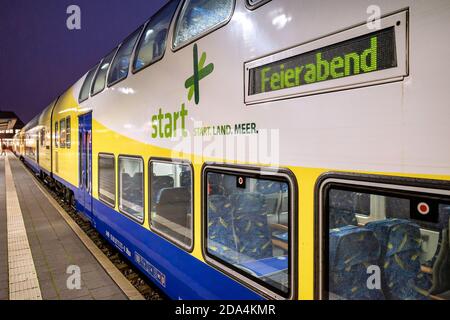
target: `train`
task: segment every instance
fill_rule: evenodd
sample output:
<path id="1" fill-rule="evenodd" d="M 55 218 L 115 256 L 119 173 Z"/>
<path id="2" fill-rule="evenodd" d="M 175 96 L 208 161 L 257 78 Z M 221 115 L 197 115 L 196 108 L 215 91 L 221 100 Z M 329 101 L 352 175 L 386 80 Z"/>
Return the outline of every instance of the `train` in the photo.
<path id="1" fill-rule="evenodd" d="M 448 32 L 450 21 L 450 2 L 446 0 L 418 1 L 407 0 L 389 1 L 347 0 L 343 1 L 269 0 L 171 0 L 34 118 L 14 138 L 14 152 L 65 201 L 72 204 L 115 248 L 171 299 L 314 300 L 383 300 L 388 299 L 441 300 L 450 299 L 450 255 L 449 235 L 450 189 L 449 106 L 450 94 L 444 72 L 450 71 Z"/>

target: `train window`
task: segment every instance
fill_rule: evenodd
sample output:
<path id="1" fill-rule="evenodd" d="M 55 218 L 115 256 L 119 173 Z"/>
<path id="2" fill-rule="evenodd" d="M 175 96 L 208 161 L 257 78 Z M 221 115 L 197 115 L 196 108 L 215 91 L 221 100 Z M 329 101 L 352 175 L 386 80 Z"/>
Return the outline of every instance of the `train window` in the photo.
<path id="1" fill-rule="evenodd" d="M 191 42 L 214 29 L 219 27 L 230 20 L 234 9 L 235 1 L 233 0 L 224 0 L 220 1 L 210 0 L 187 0 L 184 4 L 183 8 L 177 22 L 173 44 L 173 48 L 178 48 Z"/>
<path id="2" fill-rule="evenodd" d="M 228 268 L 244 276 L 263 288 L 264 292 L 268 289 L 281 297 L 288 298 L 292 288 L 292 228 L 292 206 L 290 202 L 291 187 L 288 181 L 284 176 L 251 174 L 221 171 L 206 169 L 205 198 L 206 217 L 205 224 L 206 248 L 206 255 Z"/>
<path id="3" fill-rule="evenodd" d="M 134 48 L 142 28 L 139 28 L 124 41 L 118 50 L 110 69 L 108 76 L 108 87 L 124 79 L 128 76 L 128 72 L 130 63 L 130 59 Z"/>
<path id="4" fill-rule="evenodd" d="M 119 210 L 141 223 L 143 223 L 144 217 L 144 195 L 143 191 L 144 187 L 143 174 L 143 161 L 141 158 L 125 156 L 119 156 Z"/>
<path id="5" fill-rule="evenodd" d="M 98 71 L 95 77 L 91 90 L 91 95 L 94 95 L 99 93 L 104 90 L 106 82 L 106 78 L 108 71 L 110 65 L 112 60 L 114 57 L 116 50 L 113 50 L 109 55 L 105 57 L 101 63 Z"/>
<path id="6" fill-rule="evenodd" d="M 90 90 L 92 81 L 95 75 L 98 65 L 89 71 L 85 79 L 81 89 L 80 91 L 79 100 L 80 103 L 88 99 L 89 97 Z"/>
<path id="7" fill-rule="evenodd" d="M 98 164 L 98 168 L 99 199 L 114 208 L 116 198 L 115 191 L 116 187 L 115 164 L 115 160 L 114 155 L 108 154 L 99 154 Z"/>
<path id="8" fill-rule="evenodd" d="M 253 10 L 271 1 L 272 0 L 247 0 L 246 3 L 247 8 L 250 8 L 248 9 Z"/>
<path id="9" fill-rule="evenodd" d="M 135 72 L 161 59 L 165 52 L 167 35 L 171 20 L 179 3 L 179 0 L 170 2 L 154 16 L 152 17 L 142 35 L 136 51 L 137 53 L 134 62 L 133 71 Z"/>
<path id="10" fill-rule="evenodd" d="M 65 147 L 66 137 L 66 123 L 65 119 L 61 119 L 63 120 L 60 120 L 60 133 L 59 137 L 60 143 L 59 143 L 61 148 L 63 148 Z"/>
<path id="11" fill-rule="evenodd" d="M 58 148 L 59 146 L 59 135 L 58 122 L 55 122 L 55 132 L 54 136 L 55 142 L 55 147 Z"/>
<path id="12" fill-rule="evenodd" d="M 449 234 L 450 192 L 430 189 L 371 183 L 364 185 L 352 184 L 334 179 L 322 187 L 322 221 L 323 243 L 320 252 L 324 252 L 322 270 L 322 297 L 331 299 L 414 300 L 444 299 L 449 297 L 450 287 L 450 255 Z"/>
<path id="13" fill-rule="evenodd" d="M 43 129 L 41 129 L 39 134 L 40 136 L 40 146 L 43 147 L 44 147 L 45 143 L 45 136 L 46 132 L 44 127 Z"/>
<path id="14" fill-rule="evenodd" d="M 67 148 L 71 148 L 71 120 L 70 116 L 66 118 L 66 146 Z"/>
<path id="15" fill-rule="evenodd" d="M 192 169 L 189 163 L 181 162 L 177 161 L 151 160 L 149 165 L 150 179 L 150 191 L 151 213 L 150 224 L 152 229 L 162 235 L 188 249 L 192 248 L 193 236 L 193 231 L 192 227 L 193 221 Z"/>

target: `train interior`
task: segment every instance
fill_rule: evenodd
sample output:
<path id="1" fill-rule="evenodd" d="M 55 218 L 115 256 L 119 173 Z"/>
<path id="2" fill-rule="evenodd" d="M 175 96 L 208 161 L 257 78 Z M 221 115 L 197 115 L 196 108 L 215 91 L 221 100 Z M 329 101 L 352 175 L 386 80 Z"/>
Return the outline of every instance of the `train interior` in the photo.
<path id="1" fill-rule="evenodd" d="M 449 225 L 450 205 L 431 198 L 427 199 L 395 195 L 389 196 L 348 190 L 330 189 L 328 196 L 329 230 L 328 282 L 330 299 L 366 299 L 421 300 L 434 299 L 438 300 L 450 298 L 450 262 Z M 378 271 L 380 276 L 370 277 Z"/>
<path id="2" fill-rule="evenodd" d="M 174 241 L 188 248 L 192 245 L 192 196 L 192 171 L 189 165 L 181 163 L 176 163 L 152 161 L 150 166 L 151 176 L 151 192 L 150 196 L 151 206 L 151 225 L 153 229 L 168 236 Z"/>
<path id="3" fill-rule="evenodd" d="M 207 177 L 207 247 L 208 255 L 218 260 L 250 275 L 264 283 L 283 293 L 287 293 L 289 289 L 289 207 L 289 190 L 287 182 L 245 177 L 222 173 L 208 172 Z"/>
<path id="4" fill-rule="evenodd" d="M 120 171 L 119 188 L 120 199 L 119 204 L 119 209 L 140 221 L 143 221 L 144 215 L 144 207 L 143 200 L 144 202 L 143 191 L 143 166 L 141 158 L 125 157 L 119 157 L 119 169 Z"/>

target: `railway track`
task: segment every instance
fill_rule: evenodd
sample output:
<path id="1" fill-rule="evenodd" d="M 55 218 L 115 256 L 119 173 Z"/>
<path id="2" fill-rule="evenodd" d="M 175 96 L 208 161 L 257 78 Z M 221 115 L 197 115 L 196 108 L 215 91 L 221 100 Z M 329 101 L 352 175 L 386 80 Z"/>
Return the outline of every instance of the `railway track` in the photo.
<path id="1" fill-rule="evenodd" d="M 41 186 L 45 188 L 49 193 L 68 214 L 95 244 L 103 253 L 126 278 L 142 295 L 147 300 L 164 300 L 168 298 L 147 279 L 142 273 L 123 257 L 123 255 L 107 241 L 104 237 L 93 228 L 89 221 L 83 218 L 72 205 L 63 200 L 59 197 L 57 192 L 41 179 L 37 176 L 37 180 Z M 25 166 L 33 176 L 34 174 L 26 164 Z"/>

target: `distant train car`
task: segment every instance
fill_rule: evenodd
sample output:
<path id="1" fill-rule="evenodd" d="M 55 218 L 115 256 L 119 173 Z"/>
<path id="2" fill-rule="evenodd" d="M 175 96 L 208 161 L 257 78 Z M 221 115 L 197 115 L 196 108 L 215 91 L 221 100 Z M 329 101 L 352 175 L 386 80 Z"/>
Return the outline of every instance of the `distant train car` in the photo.
<path id="1" fill-rule="evenodd" d="M 52 154 L 51 145 L 51 118 L 55 102 L 53 102 L 23 128 L 17 137 L 18 153 L 23 157 L 24 161 L 28 165 L 38 174 L 43 178 L 51 176 L 51 158 Z M 23 151 L 21 146 L 23 143 Z"/>
<path id="2" fill-rule="evenodd" d="M 12 150 L 14 154 L 18 157 L 22 156 L 21 155 L 20 140 L 20 129 L 18 132 L 17 131 L 13 137 L 13 141 Z"/>
<path id="3" fill-rule="evenodd" d="M 263 0 L 185 1 L 173 0 L 137 29 L 25 128 L 25 162 L 52 179 L 61 192 L 119 250 L 172 299 L 445 299 L 450 297 L 450 264 L 449 227 L 450 201 L 449 92 L 444 75 L 450 68 L 450 59 L 429 59 L 433 54 L 450 55 L 449 41 L 450 5 L 449 1 L 381 1 L 378 8 L 370 1 L 335 1 Z"/>
<path id="4" fill-rule="evenodd" d="M 35 116 L 30 122 L 26 124 L 22 130 L 23 132 L 23 144 L 24 148 L 22 156 L 25 163 L 31 167 L 35 172 L 39 172 L 39 140 L 39 133 L 38 120 L 39 116 Z"/>

